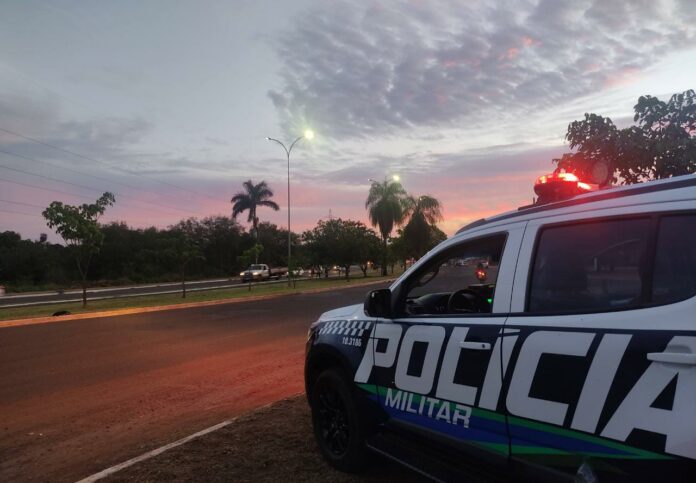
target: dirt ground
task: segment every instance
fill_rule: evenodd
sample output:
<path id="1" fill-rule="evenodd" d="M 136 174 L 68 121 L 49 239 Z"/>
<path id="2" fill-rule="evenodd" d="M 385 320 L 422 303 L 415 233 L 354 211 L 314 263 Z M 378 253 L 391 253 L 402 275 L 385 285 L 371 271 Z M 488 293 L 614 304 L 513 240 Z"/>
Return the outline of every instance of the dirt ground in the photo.
<path id="1" fill-rule="evenodd" d="M 302 392 L 304 388 L 303 373 L 307 328 L 323 311 L 363 300 L 366 288 L 349 287 L 344 289 L 268 300 L 53 323 L 2 328 L 0 334 L 0 482 L 41 482 L 70 483 L 221 422 Z"/>
<path id="2" fill-rule="evenodd" d="M 419 476 L 400 466 L 386 460 L 376 458 L 368 469 L 360 475 L 349 475 L 338 472 L 323 461 L 313 439 L 309 410 L 305 398 L 301 396 L 292 399 L 282 400 L 270 406 L 242 416 L 232 424 L 121 471 L 104 480 L 110 482 L 187 482 L 191 481 L 222 482 L 274 482 L 278 481 L 295 482 L 313 481 L 332 482 L 399 482 L 403 483 L 423 481 Z"/>

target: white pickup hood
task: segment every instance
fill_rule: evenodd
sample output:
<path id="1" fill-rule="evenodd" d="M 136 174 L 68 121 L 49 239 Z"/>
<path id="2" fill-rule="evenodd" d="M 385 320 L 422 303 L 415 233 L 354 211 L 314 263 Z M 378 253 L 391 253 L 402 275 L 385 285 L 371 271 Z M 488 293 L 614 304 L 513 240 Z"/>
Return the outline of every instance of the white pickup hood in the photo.
<path id="1" fill-rule="evenodd" d="M 363 304 L 356 304 L 354 305 L 346 306 L 328 311 L 322 314 L 319 319 L 321 321 L 330 320 L 339 318 L 343 319 L 347 319 L 355 317 L 364 317 Z"/>

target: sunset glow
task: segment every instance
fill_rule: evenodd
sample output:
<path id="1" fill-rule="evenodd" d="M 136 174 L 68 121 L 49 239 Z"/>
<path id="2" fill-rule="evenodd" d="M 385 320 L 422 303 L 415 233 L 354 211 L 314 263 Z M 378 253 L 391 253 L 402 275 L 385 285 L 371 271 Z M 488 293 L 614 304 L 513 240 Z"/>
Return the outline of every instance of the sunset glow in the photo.
<path id="1" fill-rule="evenodd" d="M 432 195 L 443 202 L 445 219 L 441 227 L 450 235 L 468 221 L 531 203 L 535 179 L 555 168 L 551 161 L 568 150 L 564 137 L 568 124 L 590 111 L 610 117 L 619 125 L 630 125 L 636 98 L 647 93 L 662 98 L 695 86 L 688 84 L 696 75 L 696 22 L 673 0 L 611 10 L 596 3 L 558 2 L 553 9 L 538 5 L 496 7 L 444 5 L 430 1 L 356 5 L 344 0 L 328 3 L 308 0 L 272 5 L 254 2 L 233 7 L 205 3 L 168 8 L 167 21 L 153 22 L 144 5 L 123 6 L 117 13 L 88 2 L 65 9 L 60 17 L 42 3 L 24 2 L 8 6 L 0 23 L 0 109 L 0 228 L 34 238 L 44 231 L 56 242 L 39 214 L 52 200 L 85 203 L 107 190 L 115 192 L 116 203 L 102 221 L 122 221 L 135 227 L 165 227 L 189 216 L 231 215 L 230 197 L 247 178 L 267 180 L 281 209 L 264 213 L 263 220 L 286 226 L 287 164 L 277 147 L 262 140 L 267 132 L 285 141 L 305 137 L 293 150 L 291 168 L 293 228 L 302 231 L 328 215 L 367 221 L 364 205 L 370 179 L 398 179 L 407 191 Z M 634 36 L 634 25 L 650 26 L 649 39 Z M 134 21 L 126 43 L 120 25 L 128 19 Z"/>

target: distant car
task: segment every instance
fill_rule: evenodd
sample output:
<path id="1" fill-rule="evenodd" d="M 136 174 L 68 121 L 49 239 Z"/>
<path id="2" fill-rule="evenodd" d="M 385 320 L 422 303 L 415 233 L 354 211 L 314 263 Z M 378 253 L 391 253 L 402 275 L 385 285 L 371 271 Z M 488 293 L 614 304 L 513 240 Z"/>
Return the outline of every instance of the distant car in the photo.
<path id="1" fill-rule="evenodd" d="M 287 274 L 287 268 L 271 268 L 266 264 L 251 264 L 248 269 L 240 273 L 240 278 L 242 282 L 257 281 L 261 281 L 273 279 L 278 279 Z"/>
<path id="2" fill-rule="evenodd" d="M 295 277 L 300 277 L 304 275 L 305 274 L 305 270 L 302 268 L 297 268 L 292 270 L 292 275 Z"/>
<path id="3" fill-rule="evenodd" d="M 696 482 L 696 198 L 696 174 L 584 194 L 564 200 L 540 203 L 471 224 L 424 256 L 388 288 L 371 291 L 363 303 L 327 311 L 310 327 L 306 350 L 305 381 L 316 441 L 325 459 L 339 470 L 357 471 L 370 451 L 387 456 L 438 481 L 461 481 Z M 484 284 L 473 273 L 448 262 L 469 258 L 489 261 Z M 554 193 L 571 192 L 551 185 L 568 179 L 544 178 Z"/>

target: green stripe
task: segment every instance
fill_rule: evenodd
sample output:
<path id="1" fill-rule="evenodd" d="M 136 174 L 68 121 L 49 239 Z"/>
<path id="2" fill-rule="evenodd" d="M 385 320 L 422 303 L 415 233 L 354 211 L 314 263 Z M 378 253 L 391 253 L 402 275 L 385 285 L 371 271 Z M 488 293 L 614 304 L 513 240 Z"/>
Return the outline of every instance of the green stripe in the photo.
<path id="1" fill-rule="evenodd" d="M 591 452 L 583 452 L 582 455 L 616 459 L 635 459 L 670 460 L 675 458 L 668 455 L 652 452 L 577 431 L 558 427 L 544 423 L 529 420 L 513 416 L 508 416 L 507 420 L 510 425 L 524 427 L 569 438 L 587 442 L 610 449 L 618 450 L 627 453 L 621 455 Z M 512 445 L 514 453 L 523 454 L 570 455 L 567 451 L 540 446 L 520 445 Z M 504 414 L 480 408 L 472 408 L 472 416 L 501 422 L 505 422 L 506 418 Z M 363 390 L 381 397 L 385 397 L 389 388 L 367 384 L 356 384 Z M 477 443 L 494 451 L 507 453 L 507 445 L 494 443 Z M 401 391 L 406 394 L 413 394 L 412 401 L 418 404 L 426 396 L 406 391 Z M 443 404 L 449 404 L 452 411 L 457 403 L 438 399 L 434 407 L 438 408 Z"/>
<path id="2" fill-rule="evenodd" d="M 508 416 L 508 420 L 509 424 L 533 429 L 583 441 L 613 449 L 630 453 L 630 455 L 604 455 L 604 457 L 619 458 L 627 458 L 632 456 L 641 459 L 674 459 L 669 456 L 637 448 L 595 436 L 576 431 L 558 427 L 543 423 L 528 420 L 513 416 Z"/>

